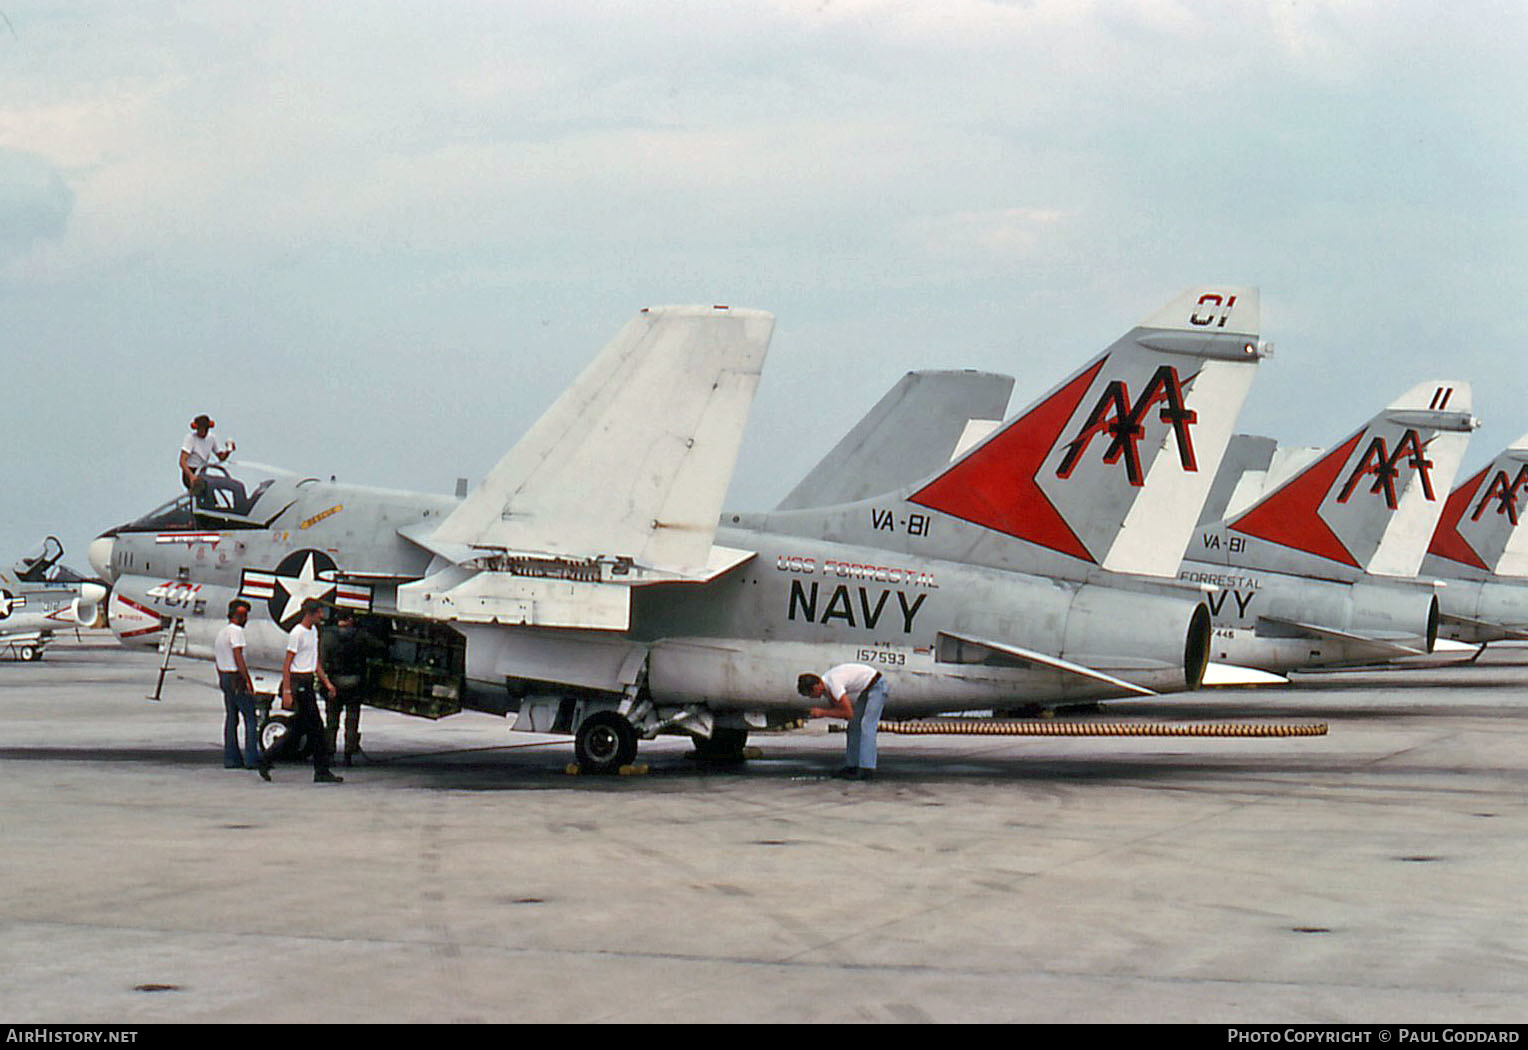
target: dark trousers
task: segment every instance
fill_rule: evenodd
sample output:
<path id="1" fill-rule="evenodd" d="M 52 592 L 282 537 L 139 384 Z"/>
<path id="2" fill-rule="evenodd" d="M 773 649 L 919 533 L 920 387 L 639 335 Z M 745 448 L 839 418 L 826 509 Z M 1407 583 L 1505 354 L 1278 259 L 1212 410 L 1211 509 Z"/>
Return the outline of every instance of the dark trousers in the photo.
<path id="1" fill-rule="evenodd" d="M 330 754 L 325 726 L 315 694 L 315 675 L 292 673 L 290 677 L 294 708 L 293 731 L 299 738 L 306 737 L 312 748 L 314 774 L 328 773 L 330 769 Z"/>
<path id="2" fill-rule="evenodd" d="M 342 679 L 335 675 L 331 680 L 336 686 L 336 695 L 325 702 L 327 717 L 327 744 L 332 755 L 337 749 L 342 714 L 346 723 L 343 745 L 346 756 L 356 754 L 360 748 L 361 691 L 359 687 L 342 684 Z"/>

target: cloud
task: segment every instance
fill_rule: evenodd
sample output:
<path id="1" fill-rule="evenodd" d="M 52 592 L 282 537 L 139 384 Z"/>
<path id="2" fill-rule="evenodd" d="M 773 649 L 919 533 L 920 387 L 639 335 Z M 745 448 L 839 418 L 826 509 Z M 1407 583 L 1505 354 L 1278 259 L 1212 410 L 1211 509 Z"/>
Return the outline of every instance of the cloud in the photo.
<path id="1" fill-rule="evenodd" d="M 980 211 L 968 211 L 916 219 L 907 224 L 904 232 L 933 257 L 949 259 L 972 259 L 989 262 L 1029 256 L 1045 246 L 1047 238 L 1056 233 L 1069 217 L 1068 212 L 1053 208 L 1018 207 Z"/>
<path id="2" fill-rule="evenodd" d="M 1498 360 L 1528 319 L 1512 290 L 1528 279 L 1528 217 L 1516 177 L 1527 162 L 1528 6 L 1364 0 L 682 0 L 560 0 L 559 4 L 302 2 L 97 5 L 35 0 L 0 29 L 7 92 L 0 110 L 0 257 L 13 353 L 49 354 L 61 383 L 90 389 L 108 358 L 132 359 L 115 396 L 181 421 L 185 361 L 216 349 L 218 366 L 197 374 L 274 459 L 393 483 L 434 485 L 445 435 L 433 421 L 384 458 L 363 440 L 284 450 L 284 415 L 340 413 L 355 435 L 408 413 L 424 387 L 459 420 L 501 421 L 506 444 L 631 308 L 657 302 L 727 302 L 772 308 L 782 320 L 757 412 L 758 477 L 789 487 L 774 450 L 807 416 L 793 381 L 816 375 L 824 392 L 854 388 L 867 405 L 907 367 L 966 366 L 1021 371 L 1029 394 L 1186 285 L 1211 278 L 1263 284 L 1268 336 L 1282 346 L 1248 409 L 1295 442 L 1317 440 L 1383 361 L 1398 387 L 1435 362 L 1442 347 L 1504 406 L 1528 402 L 1528 382 Z M 275 375 L 313 368 L 324 376 L 363 375 L 367 398 L 294 389 L 277 412 L 253 406 Z M 485 470 L 503 449 L 496 440 L 460 444 L 451 475 Z M 27 421 L 44 433 L 50 406 L 40 398 Z M 1482 395 L 1482 414 L 1522 430 Z M 22 538 L 56 526 L 30 518 Z"/>
<path id="3" fill-rule="evenodd" d="M 74 195 L 57 169 L 46 158 L 24 151 L 0 147 L 0 256 L 14 255 L 25 251 L 39 240 L 62 238 L 74 206 Z"/>

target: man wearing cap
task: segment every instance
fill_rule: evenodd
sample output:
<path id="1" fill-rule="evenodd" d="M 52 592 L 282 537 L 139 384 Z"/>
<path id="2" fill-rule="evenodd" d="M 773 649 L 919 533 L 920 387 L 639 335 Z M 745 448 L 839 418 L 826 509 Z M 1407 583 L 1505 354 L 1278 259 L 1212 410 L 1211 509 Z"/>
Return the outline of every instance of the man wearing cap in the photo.
<path id="1" fill-rule="evenodd" d="M 245 640 L 244 629 L 251 607 L 247 600 L 236 598 L 228 604 L 228 622 L 217 635 L 214 644 L 215 664 L 225 703 L 224 744 L 224 767 L 231 769 L 257 769 L 263 779 L 270 781 L 269 764 L 260 752 L 256 705 L 252 680 L 245 659 Z M 242 756 L 238 742 L 238 724 L 243 719 L 245 737 Z"/>
<path id="2" fill-rule="evenodd" d="M 798 692 L 811 700 L 827 695 L 833 702 L 831 707 L 812 707 L 810 717 L 833 717 L 848 719 L 846 739 L 846 764 L 835 776 L 840 778 L 867 780 L 873 778 L 877 764 L 877 729 L 888 691 L 886 681 L 875 668 L 859 663 L 840 664 L 821 675 L 806 673 L 798 676 Z"/>
<path id="3" fill-rule="evenodd" d="M 205 482 L 201 477 L 201 473 L 214 459 L 220 462 L 225 461 L 235 448 L 232 442 L 221 448 L 212 432 L 214 421 L 205 414 L 200 414 L 190 423 L 191 431 L 184 440 L 179 458 L 180 471 L 184 487 L 200 500 L 206 490 Z"/>

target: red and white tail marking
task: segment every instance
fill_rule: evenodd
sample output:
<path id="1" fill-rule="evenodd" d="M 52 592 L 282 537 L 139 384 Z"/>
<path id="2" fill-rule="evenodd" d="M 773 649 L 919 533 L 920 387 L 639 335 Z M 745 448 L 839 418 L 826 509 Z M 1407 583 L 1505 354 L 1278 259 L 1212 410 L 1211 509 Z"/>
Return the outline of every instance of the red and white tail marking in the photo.
<path id="1" fill-rule="evenodd" d="M 1450 494 L 1428 550 L 1431 555 L 1483 571 L 1515 576 L 1521 573 L 1526 537 L 1519 537 L 1519 526 L 1526 515 L 1525 504 L 1528 500 L 1528 435 L 1525 435 Z"/>
<path id="2" fill-rule="evenodd" d="M 1355 569 L 1388 575 L 1415 576 L 1445 504 L 1440 495 L 1452 481 L 1476 422 L 1470 414 L 1470 387 L 1464 382 L 1435 382 L 1416 385 L 1343 442 L 1229 522 L 1230 530 Z"/>
<path id="3" fill-rule="evenodd" d="M 907 497 L 912 502 L 1083 562 L 1121 571 L 1168 575 L 1175 571 L 1260 359 L 1255 289 L 1192 289 L 1117 342 L 1028 409 Z"/>

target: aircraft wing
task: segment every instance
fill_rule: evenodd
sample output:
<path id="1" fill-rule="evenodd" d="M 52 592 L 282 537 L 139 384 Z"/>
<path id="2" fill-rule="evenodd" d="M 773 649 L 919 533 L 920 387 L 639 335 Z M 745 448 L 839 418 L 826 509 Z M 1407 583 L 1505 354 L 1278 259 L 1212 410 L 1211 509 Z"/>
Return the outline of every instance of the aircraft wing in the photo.
<path id="1" fill-rule="evenodd" d="M 1302 622 L 1275 616 L 1264 615 L 1258 618 L 1258 627 L 1267 624 L 1296 632 L 1296 636 L 1333 639 L 1365 646 L 1398 656 L 1426 655 L 1425 651 L 1411 646 L 1404 645 L 1392 640 L 1371 635 L 1364 635 L 1322 625 Z"/>
<path id="2" fill-rule="evenodd" d="M 1440 618 L 1441 622 L 1499 633 L 1503 639 L 1522 640 L 1528 640 L 1528 631 L 1499 623 L 1456 615 L 1441 611 Z"/>
<path id="3" fill-rule="evenodd" d="M 1058 657 L 1013 645 L 969 636 L 952 632 L 940 631 L 939 640 L 949 639 L 958 642 L 963 646 L 989 650 L 994 653 L 1050 668 L 1081 677 L 1107 684 L 1132 694 L 1144 696 L 1158 696 L 1156 692 L 1108 674 Z"/>
<path id="4" fill-rule="evenodd" d="M 1289 679 L 1285 676 L 1253 668 L 1213 661 L 1208 663 L 1200 684 L 1204 688 L 1219 688 L 1283 684 L 1288 684 Z"/>
<path id="5" fill-rule="evenodd" d="M 627 557 L 635 564 L 683 574 L 704 570 L 773 328 L 773 316 L 762 311 L 703 307 L 650 308 L 631 321 L 433 534 L 434 542 L 574 558 Z"/>
<path id="6" fill-rule="evenodd" d="M 707 581 L 747 561 L 755 552 L 714 546 L 715 531 L 775 321 L 767 312 L 719 307 L 668 307 L 645 310 L 620 333 L 454 511 L 432 531 L 413 524 L 399 533 L 450 564 L 397 592 L 400 612 L 447 620 L 534 626 L 624 630 L 629 624 L 630 587 L 661 581 Z"/>
<path id="7" fill-rule="evenodd" d="M 1483 647 L 1479 644 L 1462 642 L 1450 639 L 1438 638 L 1434 645 L 1434 654 L 1478 654 Z"/>

